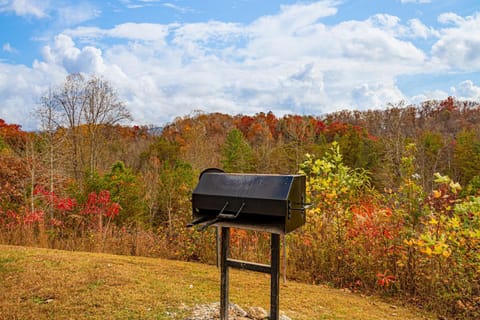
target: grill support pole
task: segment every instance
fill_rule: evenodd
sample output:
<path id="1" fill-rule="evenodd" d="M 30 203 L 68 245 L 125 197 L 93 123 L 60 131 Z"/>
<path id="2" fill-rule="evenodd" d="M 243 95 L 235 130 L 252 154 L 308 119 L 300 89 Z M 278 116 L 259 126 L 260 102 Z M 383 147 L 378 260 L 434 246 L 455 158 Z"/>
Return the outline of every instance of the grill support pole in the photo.
<path id="1" fill-rule="evenodd" d="M 244 269 L 264 273 L 269 273 L 271 277 L 270 315 L 269 320 L 279 320 L 279 294 L 280 272 L 280 235 L 272 233 L 271 236 L 271 265 L 266 265 L 231 259 L 228 258 L 229 254 L 229 249 L 230 227 L 221 227 L 221 256 L 220 261 L 221 277 L 220 292 L 221 290 L 220 305 L 220 320 L 228 320 L 229 290 L 229 267 L 240 269 Z"/>
<path id="2" fill-rule="evenodd" d="M 280 235 L 272 233 L 271 236 L 271 289 L 270 312 L 270 320 L 279 320 L 279 297 L 280 263 Z"/>
<path id="3" fill-rule="evenodd" d="M 230 228 L 226 227 L 221 227 L 221 256 L 220 260 L 221 278 L 221 290 L 220 313 L 220 320 L 228 320 L 228 315 L 229 293 L 229 271 L 228 264 L 229 248 Z"/>
<path id="4" fill-rule="evenodd" d="M 215 227 L 216 243 L 216 262 L 217 268 L 220 268 L 221 264 L 221 227 L 217 227 L 219 226 Z"/>

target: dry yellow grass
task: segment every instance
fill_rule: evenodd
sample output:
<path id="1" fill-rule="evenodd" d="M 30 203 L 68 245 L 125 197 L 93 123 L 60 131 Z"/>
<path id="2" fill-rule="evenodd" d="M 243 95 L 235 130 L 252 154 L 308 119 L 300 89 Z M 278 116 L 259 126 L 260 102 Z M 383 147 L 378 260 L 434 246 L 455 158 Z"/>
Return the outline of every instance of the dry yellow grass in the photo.
<path id="1" fill-rule="evenodd" d="M 150 258 L 134 257 L 7 246 L 0 246 L 0 319 L 184 319 L 191 306 L 219 301 L 219 272 L 216 267 L 200 264 Z M 416 310 L 390 304 L 375 298 L 362 296 L 321 286 L 315 286 L 292 282 L 281 285 L 280 307 L 290 318 L 298 320 L 325 319 L 357 319 L 361 320 L 388 319 L 434 319 L 427 314 Z M 269 296 L 269 276 L 262 274 L 236 270 L 232 270 L 230 277 L 230 301 L 238 304 L 243 307 L 260 306 L 268 310 Z"/>

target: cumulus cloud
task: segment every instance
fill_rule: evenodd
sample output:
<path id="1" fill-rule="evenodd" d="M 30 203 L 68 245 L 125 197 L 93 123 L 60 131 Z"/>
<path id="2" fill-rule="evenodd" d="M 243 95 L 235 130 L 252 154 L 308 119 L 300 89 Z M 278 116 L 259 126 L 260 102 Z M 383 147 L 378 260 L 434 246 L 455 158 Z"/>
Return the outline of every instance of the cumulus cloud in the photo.
<path id="1" fill-rule="evenodd" d="M 453 94 L 457 97 L 462 99 L 473 100 L 479 100 L 480 98 L 480 86 L 474 84 L 472 80 L 466 80 L 458 84 L 458 86 L 452 88 L 451 90 Z"/>
<path id="2" fill-rule="evenodd" d="M 46 93 L 49 87 L 64 79 L 64 73 L 58 73 L 58 68 L 50 68 L 42 70 L 41 66 L 34 66 L 31 68 L 21 65 L 12 65 L 0 63 L 0 99 L 1 103 L 0 108 L 0 117 L 10 123 L 21 124 L 25 130 L 37 129 L 38 125 L 33 110 L 38 104 L 41 96 Z"/>
<path id="3" fill-rule="evenodd" d="M 384 63 L 388 61 L 395 61 L 403 64 L 402 61 L 412 64 L 421 63 L 425 58 L 425 54 L 412 43 L 398 38 L 395 33 L 392 33 L 390 28 L 394 20 L 390 19 L 383 28 L 378 26 L 369 19 L 365 22 L 357 21 L 351 21 L 342 23 L 331 30 L 333 37 L 339 37 L 338 46 L 339 44 L 341 49 L 340 54 L 353 58 L 362 58 L 368 61 L 376 60 L 379 63 Z"/>
<path id="4" fill-rule="evenodd" d="M 416 95 L 413 96 L 408 99 L 408 102 L 414 104 L 419 104 L 428 100 L 443 100 L 450 96 L 451 94 L 445 91 L 436 89 L 438 90 L 428 90 L 420 94 Z"/>
<path id="5" fill-rule="evenodd" d="M 460 25 L 465 22 L 465 19 L 454 13 L 450 12 L 446 13 L 444 13 L 439 16 L 437 20 L 438 20 L 439 23 L 445 24 L 449 24 Z"/>
<path id="6" fill-rule="evenodd" d="M 396 103 L 404 99 L 404 97 L 400 90 L 393 84 L 388 85 L 383 83 L 375 83 L 371 84 L 363 84 L 357 87 L 352 90 L 352 97 L 357 108 L 361 110 L 364 109 L 373 109 L 385 107 L 385 102 L 388 101 L 392 103 Z"/>
<path id="7" fill-rule="evenodd" d="M 431 37 L 438 37 L 439 35 L 438 31 L 431 27 L 428 27 L 424 24 L 418 19 L 412 19 L 408 21 L 408 28 L 407 30 L 406 35 L 410 37 L 415 38 L 427 39 Z"/>
<path id="8" fill-rule="evenodd" d="M 408 20 L 406 24 L 402 24 L 401 18 L 391 15 L 387 14 L 376 14 L 366 20 L 371 26 L 387 32 L 395 37 L 408 39 L 409 38 L 417 38 L 426 39 L 432 37 L 436 37 L 439 35 L 438 31 L 431 27 L 429 27 L 422 23 L 422 21 L 416 18 Z"/>
<path id="9" fill-rule="evenodd" d="M 480 13 L 464 18 L 452 13 L 444 14 L 439 17 L 439 22 L 454 26 L 441 29 L 439 39 L 432 47 L 432 52 L 433 58 L 440 63 L 446 65 L 448 68 L 472 71 L 480 71 L 480 41 Z"/>
<path id="10" fill-rule="evenodd" d="M 68 73 L 76 73 L 80 72 L 89 73 L 101 73 L 105 70 L 102 57 L 101 50 L 95 47 L 87 46 L 81 49 L 77 48 L 71 38 L 62 34 L 55 37 L 55 40 L 53 46 L 46 45 L 43 49 L 43 56 L 46 62 L 50 64 L 62 65 Z"/>
<path id="11" fill-rule="evenodd" d="M 283 6 L 279 14 L 261 18 L 248 25 L 218 22 L 199 23 L 163 26 L 162 38 L 168 39 L 160 53 L 148 45 L 137 42 L 119 45 L 104 50 L 105 60 L 121 69 L 131 80 L 127 80 L 128 99 L 143 106 L 138 105 L 138 114 L 152 113 L 146 119 L 155 119 L 159 114 L 153 106 L 157 104 L 164 114 L 177 114 L 181 110 L 200 109 L 235 113 L 239 110 L 246 112 L 258 112 L 267 109 L 290 113 L 322 113 L 343 107 L 354 107 L 373 108 L 401 98 L 401 94 L 393 83 L 394 75 L 419 66 L 425 59 L 424 53 L 409 42 L 398 39 L 391 30 L 401 24 L 398 18 L 390 16 L 362 21 L 351 21 L 331 27 L 321 23 L 321 19 L 336 13 L 335 1 L 327 1 L 305 5 Z M 366 84 L 366 77 L 377 76 L 379 83 L 388 83 L 391 85 Z M 128 31 L 139 27 L 135 23 L 123 26 L 123 35 L 127 38 Z M 102 31 L 104 36 L 122 36 L 111 29 Z M 154 100 L 154 104 L 143 101 Z M 137 39 L 142 40 L 140 31 Z M 101 30 L 92 30 L 98 34 Z"/>
<path id="12" fill-rule="evenodd" d="M 312 26 L 316 24 L 321 18 L 332 16 L 337 13 L 339 1 L 326 0 L 328 1 L 321 1 L 308 4 L 304 4 L 282 5 L 280 13 L 273 15 L 262 17 L 253 23 L 252 27 L 252 31 L 256 33 L 259 32 L 265 35 L 272 34 L 278 36 L 283 34 L 288 36 L 300 32 L 308 32 Z"/>
<path id="13" fill-rule="evenodd" d="M 420 103 L 430 99 L 439 100 L 445 99 L 450 96 L 453 96 L 460 100 L 476 101 L 480 100 L 480 85 L 471 80 L 465 80 L 449 88 L 449 90 L 438 90 L 426 91 L 421 94 L 414 96 L 409 99 L 411 103 Z"/>

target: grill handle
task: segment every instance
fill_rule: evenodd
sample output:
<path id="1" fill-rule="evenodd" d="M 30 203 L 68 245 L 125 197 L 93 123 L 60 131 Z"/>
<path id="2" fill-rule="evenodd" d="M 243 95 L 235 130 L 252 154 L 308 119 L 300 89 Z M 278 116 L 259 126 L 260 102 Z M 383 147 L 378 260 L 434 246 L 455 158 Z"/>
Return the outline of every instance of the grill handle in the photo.
<path id="1" fill-rule="evenodd" d="M 233 220 L 237 218 L 239 216 L 245 205 L 245 202 L 243 202 L 238 211 L 234 214 L 225 214 L 223 213 L 226 208 L 229 204 L 228 200 L 224 206 L 219 213 L 215 218 L 207 222 L 198 229 L 199 231 L 203 231 L 204 230 L 210 226 L 222 220 Z"/>
<path id="2" fill-rule="evenodd" d="M 210 226 L 217 222 L 218 222 L 219 219 L 217 218 L 215 218 L 211 220 L 206 223 L 197 229 L 199 230 L 197 231 L 203 231 Z"/>
<path id="3" fill-rule="evenodd" d="M 239 216 L 245 205 L 245 202 L 243 202 L 239 209 L 234 215 L 230 214 L 223 214 L 223 208 L 222 210 L 217 216 L 217 218 L 219 218 L 231 220 L 235 219 Z M 227 203 L 228 205 L 228 202 Z"/>
<path id="4" fill-rule="evenodd" d="M 301 204 L 300 202 L 301 207 L 299 208 L 294 208 L 290 205 L 292 204 L 290 202 L 288 206 L 289 211 L 287 217 L 289 220 L 291 217 L 291 211 L 301 211 L 301 213 L 305 219 L 306 211 L 307 209 L 313 206 L 313 203 L 304 203 L 303 200 Z"/>
<path id="5" fill-rule="evenodd" d="M 298 211 L 305 211 L 305 210 L 310 208 L 315 204 L 311 203 L 301 203 L 302 208 L 293 208 L 290 206 L 289 205 L 289 210 Z"/>
<path id="6" fill-rule="evenodd" d="M 228 200 L 223 207 L 217 215 L 216 217 L 208 221 L 202 226 L 197 230 L 201 231 L 205 230 L 208 227 L 217 222 L 218 222 L 219 218 L 219 216 L 221 216 L 226 208 L 229 204 Z"/>
<path id="7" fill-rule="evenodd" d="M 202 216 L 204 217 L 200 217 L 187 224 L 186 227 L 193 227 L 193 226 L 204 222 L 210 219 L 209 218 L 208 216 Z"/>

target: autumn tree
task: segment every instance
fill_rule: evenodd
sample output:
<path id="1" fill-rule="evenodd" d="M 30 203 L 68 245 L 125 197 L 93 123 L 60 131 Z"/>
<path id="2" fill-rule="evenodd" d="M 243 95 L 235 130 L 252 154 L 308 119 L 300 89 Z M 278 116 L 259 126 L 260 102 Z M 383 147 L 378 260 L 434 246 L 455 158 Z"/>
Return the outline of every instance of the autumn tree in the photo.
<path id="1" fill-rule="evenodd" d="M 165 221 L 168 232 L 171 236 L 174 230 L 174 222 L 179 220 L 184 222 L 187 213 L 190 218 L 190 193 L 194 186 L 194 182 L 196 179 L 190 164 L 180 161 L 173 163 L 165 162 L 158 178 L 158 187 L 157 196 L 159 207 L 158 206 L 159 211 L 152 223 L 158 225 Z"/>
<path id="2" fill-rule="evenodd" d="M 162 136 L 171 141 L 175 141 L 180 147 L 183 160 L 191 164 L 195 170 L 201 170 L 207 167 L 218 167 L 220 163 L 221 154 L 220 150 L 225 140 L 226 133 L 230 131 L 233 127 L 232 117 L 228 115 L 219 113 L 206 114 L 196 109 L 191 115 L 176 118 L 172 124 L 166 126 L 162 131 Z"/>
<path id="3" fill-rule="evenodd" d="M 23 131 L 19 125 L 6 123 L 3 119 L 0 119 L 0 210 L 5 210 L 9 209 L 16 210 L 24 205 L 23 200 L 26 194 L 26 190 L 29 180 L 29 175 L 24 158 L 27 138 L 27 134 Z"/>
<path id="4" fill-rule="evenodd" d="M 0 153 L 0 210 L 5 210 L 9 209 L 16 210 L 24 205 L 26 185 L 29 180 L 29 174 L 24 162 L 22 159 L 13 155 L 4 153 Z"/>
<path id="5" fill-rule="evenodd" d="M 365 129 L 358 126 L 353 126 L 349 124 L 335 123 L 326 126 L 325 131 L 334 136 L 334 141 L 337 141 L 341 149 L 344 156 L 344 160 L 345 164 L 353 168 L 362 168 L 368 170 L 372 170 L 377 165 L 378 155 L 377 137 L 370 135 Z"/>
<path id="6" fill-rule="evenodd" d="M 106 125 L 112 125 L 131 118 L 130 114 L 112 86 L 104 79 L 93 76 L 88 80 L 80 73 L 69 75 L 61 86 L 50 90 L 42 99 L 42 110 L 39 114 L 41 121 L 49 126 L 56 123 L 59 128 L 65 128 L 71 155 L 71 173 L 77 182 L 81 180 L 85 171 L 94 172 L 96 167 L 100 128 Z"/>
<path id="7" fill-rule="evenodd" d="M 20 125 L 14 124 L 10 124 L 6 123 L 3 119 L 0 119 L 0 151 L 8 149 L 18 154 L 22 154 L 25 148 L 27 136 L 26 133 L 22 130 Z"/>
<path id="8" fill-rule="evenodd" d="M 102 127 L 114 125 L 124 120 L 131 120 L 132 118 L 130 113 L 126 107 L 124 102 L 120 100 L 116 91 L 105 79 L 94 76 L 85 83 L 85 96 L 86 102 L 82 111 L 83 120 L 88 129 L 89 157 L 89 163 L 88 167 L 90 171 L 97 170 L 97 154 L 99 146 L 100 132 Z"/>
<path id="9" fill-rule="evenodd" d="M 274 149 L 275 139 L 278 135 L 277 126 L 278 121 L 271 111 L 267 114 L 262 112 L 252 116 L 245 116 L 237 117 L 236 121 L 236 127 L 241 131 L 251 147 L 257 160 L 256 171 L 261 172 L 271 172 L 273 163 L 271 162 L 276 159 L 270 155 Z"/>
<path id="10" fill-rule="evenodd" d="M 46 168 L 48 168 L 48 177 L 49 195 L 52 196 L 55 192 L 54 187 L 59 185 L 57 178 L 60 176 L 59 167 L 61 167 L 64 159 L 61 145 L 65 139 L 65 130 L 60 130 L 60 111 L 55 105 L 52 91 L 50 89 L 49 92 L 41 98 L 41 103 L 36 110 L 40 124 L 39 138 L 44 147 L 41 152 L 41 156 Z M 49 208 L 49 215 L 50 219 L 54 219 L 54 212 L 51 206 Z M 52 198 L 49 202 L 53 202 Z"/>
<path id="11" fill-rule="evenodd" d="M 53 90 L 49 91 L 48 96 L 42 97 L 42 103 L 46 109 L 50 109 L 55 111 L 58 118 L 54 120 L 43 119 L 42 121 L 46 122 L 55 121 L 61 126 L 67 129 L 66 133 L 69 140 L 69 148 L 71 151 L 71 172 L 74 178 L 79 181 L 81 177 L 80 165 L 81 141 L 80 126 L 82 122 L 82 110 L 84 109 L 86 101 L 85 97 L 84 86 L 85 78 L 80 74 L 72 74 L 67 77 L 65 82 L 59 87 Z M 54 113 L 49 113 L 48 116 Z"/>
<path id="12" fill-rule="evenodd" d="M 148 210 L 148 220 L 150 227 L 156 227 L 162 222 L 167 219 L 161 214 L 166 211 L 170 226 L 172 207 L 172 195 L 179 190 L 175 190 L 179 186 L 172 183 L 184 183 L 180 176 L 176 177 L 177 181 L 168 178 L 176 174 L 169 174 L 174 170 L 176 163 L 180 161 L 180 145 L 174 141 L 170 141 L 164 137 L 158 137 L 140 156 L 142 177 L 146 186 L 145 195 L 145 204 Z M 168 188 L 163 191 L 162 188 Z"/>
<path id="13" fill-rule="evenodd" d="M 116 223 L 121 224 L 127 224 L 141 222 L 145 220 L 145 210 L 143 201 L 143 197 L 145 188 L 140 177 L 129 168 L 121 161 L 118 161 L 112 165 L 110 172 L 103 175 L 93 172 L 87 180 L 87 193 L 96 192 L 98 193 L 104 190 L 108 191 L 112 200 L 120 204 L 120 210 L 118 219 L 116 219 Z"/>
<path id="14" fill-rule="evenodd" d="M 446 144 L 445 139 L 439 132 L 433 132 L 429 130 L 425 130 L 418 138 L 417 147 L 416 164 L 418 168 L 418 174 L 425 190 L 431 190 L 433 186 L 433 179 L 434 173 L 441 171 L 446 168 L 443 166 L 444 158 L 441 153 L 445 151 Z"/>
<path id="15" fill-rule="evenodd" d="M 464 130 L 458 134 L 454 150 L 453 164 L 456 171 L 454 177 L 463 184 L 467 184 L 474 176 L 479 175 L 480 169 L 480 139 L 478 138 L 476 133 L 470 130 Z"/>

